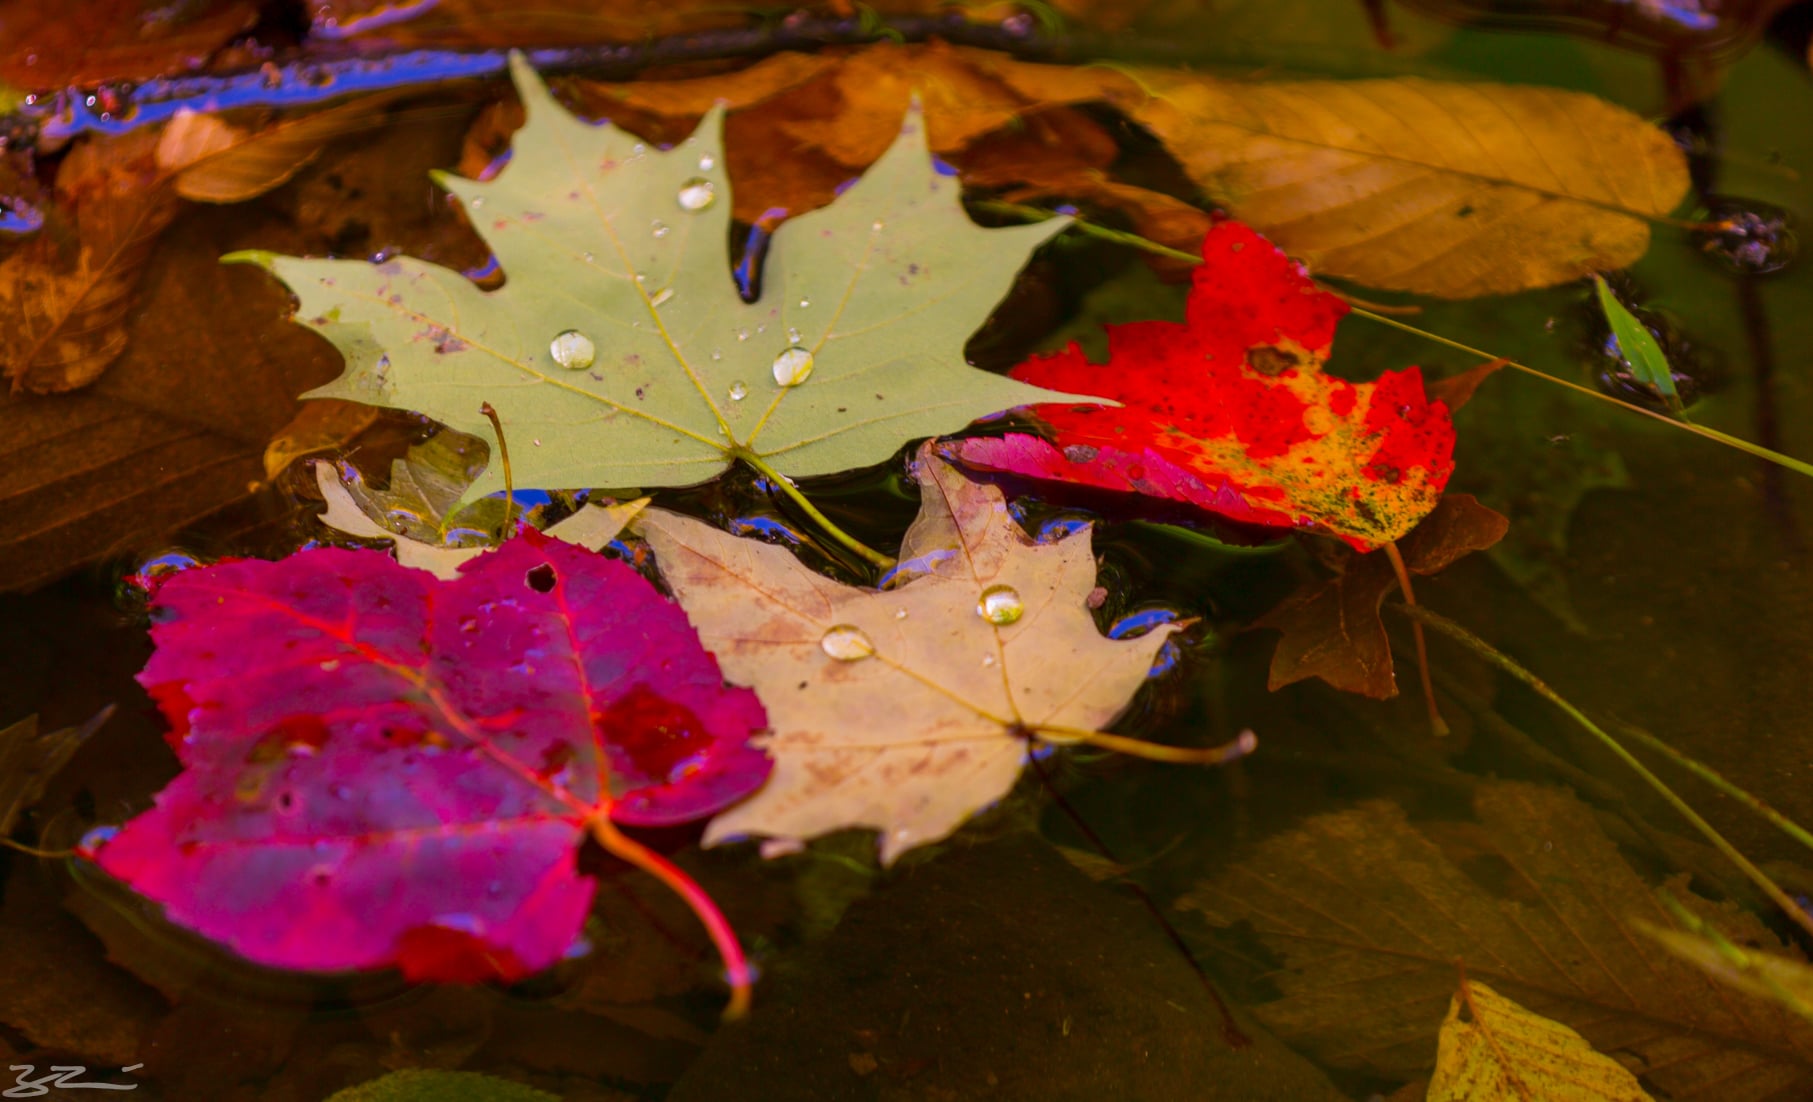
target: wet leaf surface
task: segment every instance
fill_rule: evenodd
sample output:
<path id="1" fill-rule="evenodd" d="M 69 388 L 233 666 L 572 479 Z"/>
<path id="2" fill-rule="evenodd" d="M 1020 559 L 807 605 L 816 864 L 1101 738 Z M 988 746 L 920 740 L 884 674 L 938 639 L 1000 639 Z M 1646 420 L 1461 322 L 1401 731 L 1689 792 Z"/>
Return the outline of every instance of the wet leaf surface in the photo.
<path id="1" fill-rule="evenodd" d="M 157 652 L 140 678 L 163 707 L 185 772 L 159 795 L 157 806 L 84 850 L 101 868 L 163 905 L 170 918 L 264 964 L 315 971 L 399 967 L 413 978 L 518 978 L 558 960 L 572 945 L 592 897 L 593 883 L 577 871 L 574 851 L 596 815 L 627 824 L 666 825 L 707 815 L 761 784 L 768 762 L 744 742 L 764 721 L 754 694 L 725 687 L 680 614 L 629 568 L 550 538 L 528 533 L 469 565 L 450 583 L 398 565 L 380 551 L 305 550 L 278 562 L 238 561 L 179 574 L 161 586 L 155 600 Z"/>
<path id="2" fill-rule="evenodd" d="M 1147 678 L 1157 652 L 1176 627 L 1167 624 L 1135 640 L 1103 638 L 1085 604 L 1097 575 L 1086 532 L 1047 545 L 1034 543 L 1009 516 L 1000 490 L 971 482 L 931 452 L 920 453 L 921 513 L 904 541 L 893 587 L 878 591 L 842 585 L 803 566 L 791 553 L 661 510 L 649 510 L 636 523 L 656 551 L 660 572 L 733 682 L 757 687 L 768 710 L 772 732 L 761 744 L 775 760 L 775 775 L 757 795 L 712 820 L 706 843 L 754 835 L 795 842 L 851 826 L 877 830 L 884 863 L 915 846 L 939 840 L 1012 787 L 1037 732 L 1068 742 L 1066 731 L 1094 731 L 1113 720 Z"/>
<path id="3" fill-rule="evenodd" d="M 256 257 L 300 294 L 298 320 L 334 340 L 349 361 L 343 378 L 310 394 L 416 410 L 468 433 L 487 431 L 478 396 L 495 406 L 508 438 L 516 440 L 516 484 L 544 488 L 608 485 L 689 485 L 710 479 L 740 456 L 793 476 L 835 473 L 879 462 L 912 438 L 963 427 L 970 419 L 1039 395 L 1030 387 L 964 367 L 960 351 L 1035 247 L 1063 223 L 982 231 L 962 212 L 955 183 L 935 172 L 924 150 L 923 123 L 909 116 L 890 152 L 828 209 L 788 222 L 777 234 L 763 274 L 764 298 L 743 303 L 728 270 L 728 189 L 715 118 L 670 152 L 655 151 L 621 130 L 568 116 L 520 58 L 514 71 L 531 119 L 516 140 L 510 165 L 491 182 L 444 179 L 497 253 L 507 280 L 502 290 L 484 292 L 458 273 L 407 258 L 377 263 Z M 503 488 L 501 465 L 492 465 L 468 491 L 474 497 Z"/>
<path id="4" fill-rule="evenodd" d="M 1108 327 L 1109 360 L 1091 365 L 1078 347 L 1021 364 L 1011 374 L 1037 385 L 1105 394 L 1124 403 L 1120 409 L 1044 403 L 1031 410 L 1052 428 L 1053 442 L 1022 434 L 965 441 L 958 452 L 966 463 L 981 468 L 1183 502 L 1243 523 L 1328 532 L 1363 550 L 1400 538 L 1433 508 L 1452 469 L 1454 436 L 1447 406 L 1428 398 L 1415 368 L 1356 385 L 1320 371 L 1346 305 L 1316 288 L 1293 262 L 1246 226 L 1222 222 L 1205 237 L 1184 323 L 1144 322 Z"/>

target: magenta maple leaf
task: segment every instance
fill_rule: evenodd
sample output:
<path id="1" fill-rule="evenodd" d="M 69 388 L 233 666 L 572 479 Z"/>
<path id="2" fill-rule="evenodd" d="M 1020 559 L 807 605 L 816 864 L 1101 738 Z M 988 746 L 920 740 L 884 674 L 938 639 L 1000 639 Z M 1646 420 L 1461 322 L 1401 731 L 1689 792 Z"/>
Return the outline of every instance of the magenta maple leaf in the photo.
<path id="1" fill-rule="evenodd" d="M 262 964 L 313 971 L 400 967 L 411 979 L 516 979 L 553 963 L 574 948 L 595 887 L 576 867 L 578 845 L 587 834 L 678 888 L 712 928 L 735 982 L 746 986 L 747 968 L 715 907 L 684 875 L 615 828 L 682 823 L 728 806 L 763 784 L 771 762 L 746 740 L 766 722 L 754 692 L 727 686 L 682 612 L 627 565 L 527 531 L 443 582 L 372 550 L 309 549 L 275 562 L 236 560 L 179 574 L 162 585 L 152 605 L 157 651 L 140 677 L 172 724 L 171 742 L 185 768 L 148 810 L 117 830 L 91 833 L 80 852 L 164 908 L 170 918 Z"/>

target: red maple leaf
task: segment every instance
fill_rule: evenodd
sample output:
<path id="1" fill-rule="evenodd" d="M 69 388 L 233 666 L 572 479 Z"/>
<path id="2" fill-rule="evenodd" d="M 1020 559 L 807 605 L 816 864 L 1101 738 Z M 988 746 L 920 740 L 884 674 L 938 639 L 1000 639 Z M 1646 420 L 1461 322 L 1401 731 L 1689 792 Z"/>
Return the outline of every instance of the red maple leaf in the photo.
<path id="1" fill-rule="evenodd" d="M 574 949 L 595 885 L 577 869 L 577 847 L 586 834 L 680 890 L 710 927 L 742 996 L 748 971 L 721 915 L 683 873 L 615 828 L 681 823 L 722 809 L 763 784 L 771 762 L 746 740 L 767 721 L 754 692 L 726 685 L 683 613 L 627 565 L 528 531 L 442 581 L 372 550 L 311 549 L 276 562 L 236 560 L 178 574 L 159 587 L 152 609 L 157 651 L 139 678 L 165 711 L 183 771 L 138 818 L 85 839 L 81 853 L 164 908 L 169 918 L 267 966 L 320 971 L 398 967 L 411 979 L 515 979 L 550 965 Z"/>
<path id="2" fill-rule="evenodd" d="M 1091 365 L 1077 346 L 1020 364 L 1011 376 L 1035 385 L 1111 397 L 1125 404 L 1117 408 L 1066 403 L 1032 407 L 1053 432 L 1055 444 L 1026 433 L 961 441 L 959 455 L 970 466 L 1185 502 L 1240 522 L 1327 531 L 1363 551 L 1396 540 L 1433 508 L 1452 470 L 1453 430 L 1447 406 L 1427 396 L 1418 369 L 1386 373 L 1373 383 L 1352 383 L 1322 373 L 1337 323 L 1349 308 L 1339 298 L 1315 287 L 1301 268 L 1249 227 L 1232 221 L 1215 225 L 1203 239 L 1203 264 L 1195 269 L 1184 323 L 1154 321 L 1108 326 L 1110 362 Z"/>

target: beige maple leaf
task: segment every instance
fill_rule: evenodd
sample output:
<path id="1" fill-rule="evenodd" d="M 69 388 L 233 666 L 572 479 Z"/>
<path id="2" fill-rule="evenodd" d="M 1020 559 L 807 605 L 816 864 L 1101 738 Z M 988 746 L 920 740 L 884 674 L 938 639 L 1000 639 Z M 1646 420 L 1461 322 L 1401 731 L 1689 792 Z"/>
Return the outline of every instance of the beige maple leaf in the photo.
<path id="1" fill-rule="evenodd" d="M 663 576 L 730 681 L 757 688 L 773 728 L 763 745 L 776 764 L 767 786 L 711 822 L 704 837 L 707 845 L 751 834 L 796 842 L 852 826 L 880 831 L 882 861 L 889 862 L 911 847 L 940 839 L 1012 787 L 1033 741 L 1104 741 L 1091 734 L 1114 719 L 1146 679 L 1160 647 L 1177 626 L 1169 624 L 1134 640 L 1102 637 L 1085 603 L 1097 580 L 1088 532 L 1050 543 L 1034 543 L 1009 515 L 999 489 L 970 482 L 940 458 L 920 452 L 921 512 L 904 541 L 891 589 L 849 587 L 809 570 L 783 548 L 726 534 L 704 523 L 653 508 L 635 522 L 653 547 Z"/>

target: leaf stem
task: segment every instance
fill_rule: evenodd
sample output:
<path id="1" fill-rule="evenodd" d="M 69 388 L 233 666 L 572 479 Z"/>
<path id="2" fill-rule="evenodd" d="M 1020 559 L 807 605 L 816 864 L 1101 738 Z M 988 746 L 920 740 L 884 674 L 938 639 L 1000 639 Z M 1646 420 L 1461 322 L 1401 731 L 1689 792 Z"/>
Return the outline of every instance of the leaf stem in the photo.
<path id="1" fill-rule="evenodd" d="M 500 539 L 508 539 L 513 534 L 511 530 L 511 518 L 514 510 L 513 491 L 513 474 L 505 437 L 500 419 L 493 406 L 487 401 L 482 403 L 480 412 L 491 422 L 497 441 L 505 486 L 505 500 L 503 529 L 500 533 Z"/>
<path id="2" fill-rule="evenodd" d="M 1441 715 L 1437 705 L 1429 665 L 1425 635 L 1420 622 L 1413 622 L 1412 627 L 1420 680 L 1432 732 L 1437 737 L 1449 735 L 1450 729 Z M 1412 605 L 1417 604 L 1409 571 L 1396 542 L 1385 543 L 1383 549 L 1396 575 L 1406 603 Z"/>
<path id="3" fill-rule="evenodd" d="M 1734 448 L 1809 477 L 1813 477 L 1813 465 L 1773 450 L 1697 423 L 1672 417 L 1617 398 L 1590 387 L 1569 381 L 1509 359 L 1501 358 L 1459 342 L 1362 308 L 1352 308 L 1354 315 L 1416 335 L 1454 349 L 1487 359 L 1503 359 L 1504 365 L 1523 373 L 1555 384 Z"/>
<path id="4" fill-rule="evenodd" d="M 702 923 L 724 962 L 732 995 L 723 1015 L 726 1020 L 736 1020 L 745 1016 L 751 1004 L 754 973 L 733 930 L 710 896 L 684 872 L 665 858 L 623 834 L 605 813 L 592 816 L 588 823 L 591 834 L 607 851 L 654 876 L 685 901 Z"/>
<path id="5" fill-rule="evenodd" d="M 1392 607 L 1452 639 L 1484 660 L 1520 681 L 1565 713 L 1623 761 L 1716 848 L 1730 860 L 1802 930 L 1813 936 L 1813 918 L 1781 888 L 1617 740 L 1557 693 L 1536 675 L 1460 625 L 1421 606 L 1398 604 Z"/>
<path id="6" fill-rule="evenodd" d="M 1706 426 L 1653 411 L 1594 389 L 1484 351 L 1349 302 L 1352 314 L 1488 360 L 1503 359 L 1505 365 L 1516 370 L 1734 448 L 1809 477 L 1813 477 L 1812 464 Z M 1082 233 L 1127 245 L 1153 254 L 1200 264 L 1200 257 L 1129 232 L 1107 228 L 1073 216 L 1070 228 Z M 994 200 L 980 200 L 972 204 L 978 208 L 1040 221 L 1055 217 L 1055 213 L 1042 208 Z"/>
<path id="7" fill-rule="evenodd" d="M 773 486 L 790 499 L 828 535 L 844 547 L 866 561 L 884 571 L 890 569 L 896 564 L 896 560 L 869 547 L 837 526 L 806 497 L 791 480 L 778 472 L 759 456 L 751 452 L 739 449 L 735 453 L 737 457 L 766 477 Z"/>
<path id="8" fill-rule="evenodd" d="M 1233 740 L 1220 746 L 1201 748 L 1171 746 L 1107 733 L 1059 725 L 1033 724 L 1029 728 L 1046 741 L 1056 744 L 1084 743 L 1120 753 L 1159 762 L 1212 765 L 1232 762 L 1252 752 L 1257 746 L 1257 736 L 1250 730 L 1243 731 Z"/>

